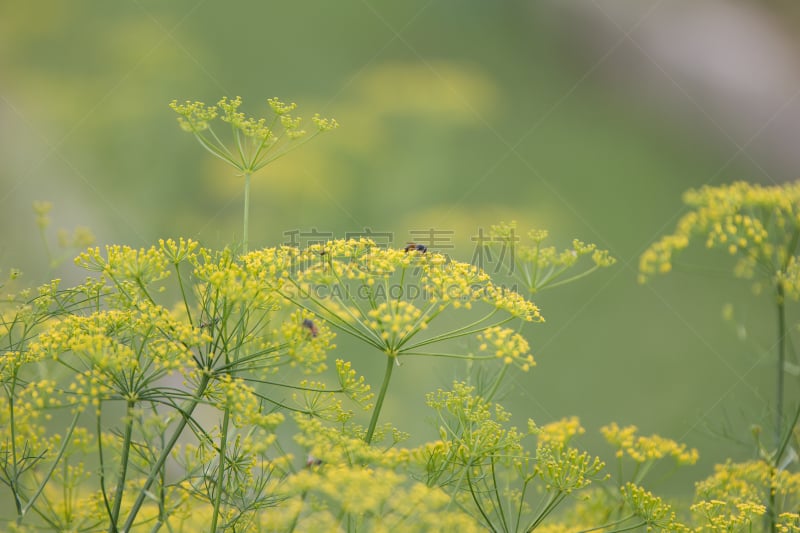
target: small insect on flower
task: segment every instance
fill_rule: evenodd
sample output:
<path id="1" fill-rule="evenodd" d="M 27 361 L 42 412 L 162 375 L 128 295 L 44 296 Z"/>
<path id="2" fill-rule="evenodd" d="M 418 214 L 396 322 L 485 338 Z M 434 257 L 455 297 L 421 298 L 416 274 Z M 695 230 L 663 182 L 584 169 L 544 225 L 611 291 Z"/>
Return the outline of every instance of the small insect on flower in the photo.
<path id="1" fill-rule="evenodd" d="M 202 322 L 200 324 L 200 328 L 211 328 L 216 325 L 220 321 L 219 317 L 218 317 L 211 320 Z"/>
<path id="2" fill-rule="evenodd" d="M 310 454 L 309 453 L 307 459 L 306 464 L 306 468 L 311 468 L 314 466 L 318 466 L 322 464 L 322 460 L 317 458 L 314 456 Z"/>
<path id="3" fill-rule="evenodd" d="M 302 326 L 307 329 L 309 333 L 312 338 L 317 338 L 319 331 L 315 323 L 310 319 L 307 318 L 303 320 Z"/>
<path id="4" fill-rule="evenodd" d="M 404 252 L 407 253 L 414 250 L 418 251 L 423 254 L 427 252 L 427 248 L 425 245 L 411 242 L 410 242 L 404 247 Z"/>

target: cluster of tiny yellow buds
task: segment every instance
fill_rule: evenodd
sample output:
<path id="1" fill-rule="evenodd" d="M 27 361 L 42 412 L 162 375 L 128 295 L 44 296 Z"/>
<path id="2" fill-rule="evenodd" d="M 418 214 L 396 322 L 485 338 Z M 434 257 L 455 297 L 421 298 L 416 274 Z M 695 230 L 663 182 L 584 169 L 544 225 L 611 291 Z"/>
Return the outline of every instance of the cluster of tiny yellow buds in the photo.
<path id="1" fill-rule="evenodd" d="M 697 449 L 688 449 L 685 444 L 680 444 L 672 440 L 655 435 L 649 436 L 636 436 L 637 429 L 634 425 L 620 428 L 615 422 L 601 428 L 601 432 L 606 440 L 608 442 L 617 448 L 616 456 L 620 458 L 626 455 L 637 462 L 642 463 L 659 459 L 671 455 L 679 465 L 691 465 L 697 462 L 699 455 Z"/>
<path id="2" fill-rule="evenodd" d="M 410 480 L 405 476 L 383 468 L 330 466 L 319 469 L 306 469 L 289 479 L 293 492 L 302 495 L 303 504 L 316 510 L 313 515 L 300 521 L 300 529 L 310 531 L 340 531 L 357 522 L 365 531 L 421 533 L 428 531 L 439 531 L 447 533 L 476 533 L 480 530 L 476 521 L 460 510 L 449 510 L 450 497 L 441 489 Z"/>
<path id="3" fill-rule="evenodd" d="M 238 96 L 230 101 L 227 97 L 223 97 L 217 104 L 224 112 L 224 116 L 220 118 L 224 121 L 231 122 L 238 118 L 242 118 L 245 116 L 237 111 L 242 103 L 242 98 Z"/>
<path id="4" fill-rule="evenodd" d="M 528 322 L 544 322 L 544 319 L 540 312 L 539 308 L 532 302 L 515 291 L 489 284 L 483 290 L 484 300 L 488 303 L 493 304 L 496 308 L 501 309 L 516 317 Z"/>
<path id="5" fill-rule="evenodd" d="M 596 245 L 573 239 L 571 247 L 560 251 L 554 246 L 542 246 L 543 241 L 549 236 L 546 230 L 532 230 L 526 235 L 532 243 L 519 243 L 520 239 L 517 235 L 516 222 L 492 226 L 490 243 L 503 247 L 497 253 L 502 257 L 507 254 L 510 258 L 510 273 L 522 282 L 532 295 L 542 289 L 567 283 L 583 277 L 598 269 L 612 266 L 616 261 L 607 250 L 599 250 Z M 594 265 L 587 265 L 584 271 L 564 278 L 566 272 L 577 265 L 585 255 L 590 257 Z"/>
<path id="6" fill-rule="evenodd" d="M 365 409 L 370 409 L 372 406 L 371 400 L 375 397 L 373 392 L 372 394 L 370 385 L 366 383 L 364 376 L 357 376 L 356 371 L 351 368 L 351 362 L 337 359 L 335 363 L 339 382 L 341 389 L 345 395 Z"/>
<path id="7" fill-rule="evenodd" d="M 42 357 L 42 352 L 32 352 L 30 349 L 25 351 L 8 351 L 0 352 L 0 382 L 4 383 L 15 375 L 20 367 L 30 362 L 36 361 Z"/>
<path id="8" fill-rule="evenodd" d="M 193 102 L 187 100 L 184 104 L 178 104 L 177 100 L 173 100 L 170 104 L 170 108 L 180 115 L 178 119 L 180 125 L 183 130 L 189 132 L 198 132 L 203 131 L 209 128 L 209 121 L 213 120 L 217 115 L 217 110 L 216 106 L 207 106 L 202 102 L 197 101 Z"/>
<path id="9" fill-rule="evenodd" d="M 781 284 L 787 296 L 795 300 L 800 300 L 800 263 L 797 259 L 797 256 L 792 256 L 789 260 L 788 264 L 785 270 L 777 274 L 777 279 Z"/>
<path id="10" fill-rule="evenodd" d="M 547 230 L 539 229 L 531 229 L 526 235 L 535 243 L 541 243 L 549 237 L 549 233 Z"/>
<path id="11" fill-rule="evenodd" d="M 733 504 L 750 502 L 761 503 L 766 503 L 769 498 L 779 498 L 794 497 L 800 493 L 800 472 L 792 472 L 788 470 L 779 470 L 764 460 L 756 460 L 739 463 L 733 463 L 730 459 L 727 463 L 715 465 L 714 473 L 704 480 L 696 484 L 696 494 L 699 499 L 707 500 L 712 499 L 723 500 Z"/>
<path id="12" fill-rule="evenodd" d="M 424 329 L 428 325 L 421 319 L 423 315 L 421 310 L 409 302 L 402 300 L 391 300 L 381 303 L 367 312 L 370 321 L 367 325 L 389 344 L 390 348 L 395 346 L 399 341 L 409 336 L 420 329 Z"/>
<path id="13" fill-rule="evenodd" d="M 597 249 L 596 245 L 592 244 L 587 244 L 577 239 L 573 239 L 572 246 L 573 244 L 573 250 L 577 256 L 585 255 L 593 252 Z"/>
<path id="14" fill-rule="evenodd" d="M 634 514 L 638 517 L 644 520 L 649 530 L 658 528 L 662 531 L 669 532 L 690 532 L 691 529 L 677 521 L 676 516 L 670 505 L 663 502 L 660 498 L 655 496 L 650 492 L 632 483 L 628 483 L 621 488 L 623 501 L 630 506 Z"/>
<path id="15" fill-rule="evenodd" d="M 248 137 L 257 138 L 266 141 L 273 137 L 271 130 L 266 125 L 266 118 L 256 119 L 252 117 L 246 117 L 243 113 L 235 112 L 235 110 L 241 102 L 237 96 L 236 107 L 231 107 L 230 113 L 223 107 L 226 111 L 226 116 L 220 117 L 223 121 L 231 123 L 231 125 L 241 131 L 244 136 Z"/>
<path id="16" fill-rule="evenodd" d="M 553 422 L 540 427 L 535 427 L 533 432 L 537 434 L 538 443 L 549 445 L 555 447 L 566 447 L 573 437 L 585 433 L 585 429 L 580 424 L 578 417 L 572 417 Z M 532 421 L 529 421 L 529 428 L 533 429 L 531 426 Z"/>
<path id="17" fill-rule="evenodd" d="M 530 349 L 527 341 L 523 336 L 511 329 L 498 326 L 493 326 L 478 334 L 477 338 L 480 344 L 479 349 L 483 352 L 488 352 L 500 359 L 507 365 L 514 364 L 524 371 L 527 371 L 536 364 L 534 358 L 529 352 Z"/>
<path id="18" fill-rule="evenodd" d="M 640 280 L 644 281 L 652 274 L 670 272 L 674 254 L 687 247 L 692 236 L 699 235 L 705 242 L 706 248 L 721 247 L 731 254 L 740 256 L 744 262 L 738 263 L 734 273 L 740 277 L 754 277 L 756 261 L 766 267 L 766 275 L 770 278 L 782 270 L 790 256 L 794 255 L 796 246 L 795 236 L 800 227 L 800 182 L 775 186 L 764 186 L 742 182 L 737 182 L 730 185 L 715 187 L 706 186 L 698 190 L 689 190 L 684 195 L 684 200 L 693 210 L 680 219 L 674 233 L 664 237 L 652 245 L 640 258 Z"/>
<path id="19" fill-rule="evenodd" d="M 105 247 L 106 257 L 102 255 L 98 247 L 91 248 L 79 255 L 75 260 L 76 264 L 88 270 L 101 272 L 117 282 L 124 281 L 133 281 L 144 286 L 165 278 L 170 275 L 167 259 L 161 251 L 154 247 L 136 250 L 127 246 L 112 245 Z"/>
<path id="20" fill-rule="evenodd" d="M 195 263 L 193 272 L 196 278 L 208 284 L 216 293 L 218 299 L 226 301 L 230 304 L 237 303 L 254 308 L 274 310 L 278 308 L 281 300 L 275 290 L 278 280 L 270 275 L 268 270 L 258 270 L 258 262 L 250 261 L 235 261 L 229 249 L 214 254 L 201 250 L 199 255 L 203 259 Z"/>
<path id="21" fill-rule="evenodd" d="M 199 245 L 199 243 L 191 239 L 186 240 L 181 237 L 178 242 L 177 242 L 172 239 L 159 239 L 159 245 L 160 249 L 163 254 L 171 263 L 176 264 L 193 257 L 195 251 Z"/>
<path id="22" fill-rule="evenodd" d="M 15 407 L 24 411 L 30 411 L 31 416 L 35 416 L 38 411 L 46 408 L 60 406 L 63 401 L 59 398 L 55 380 L 42 379 L 28 384 L 19 395 L 16 406 Z M 50 419 L 52 415 L 46 414 L 45 419 Z"/>
<path id="23" fill-rule="evenodd" d="M 544 481 L 546 490 L 562 492 L 567 494 L 588 486 L 602 470 L 606 465 L 597 457 L 592 457 L 586 452 L 581 452 L 574 448 L 565 448 L 540 443 L 537 448 L 535 473 Z"/>
<path id="24" fill-rule="evenodd" d="M 491 404 L 481 397 L 473 394 L 475 388 L 457 381 L 450 392 L 441 390 L 427 395 L 426 402 L 429 406 L 439 411 L 440 418 L 450 417 L 454 419 L 445 426 L 440 426 L 440 437 L 443 442 L 451 441 L 449 445 L 461 461 L 468 462 L 493 455 L 509 458 L 519 456 L 522 452 L 522 435 L 515 427 L 505 428 L 502 424 L 508 421 L 511 415 L 498 404 Z M 462 428 L 462 430 L 453 430 L 453 428 Z"/>
<path id="25" fill-rule="evenodd" d="M 286 355 L 290 358 L 290 367 L 300 366 L 305 374 L 320 373 L 326 369 L 326 363 L 327 353 L 336 347 L 332 342 L 335 335 L 326 324 L 309 313 L 297 310 L 289 318 L 281 323 L 280 330 L 275 333 L 282 341 Z"/>
<path id="26" fill-rule="evenodd" d="M 280 101 L 278 97 L 268 98 L 267 102 L 269 106 L 275 114 L 279 115 L 283 115 L 291 112 L 296 109 L 297 105 L 296 103 L 291 103 L 287 104 Z"/>
<path id="27" fill-rule="evenodd" d="M 294 440 L 312 456 L 322 461 L 327 465 L 378 465 L 389 468 L 393 468 L 405 464 L 411 459 L 411 453 L 393 448 L 387 450 L 379 446 L 371 446 L 364 441 L 364 435 L 360 428 L 339 423 L 337 427 L 331 427 L 318 417 L 309 417 L 303 414 L 297 414 L 294 418 L 301 432 L 295 435 Z M 385 432 L 393 429 L 389 427 L 383 429 L 380 433 L 376 431 L 373 441 L 379 442 Z"/>
<path id="28" fill-rule="evenodd" d="M 779 521 L 776 525 L 779 533 L 796 533 L 800 532 L 800 512 L 783 512 L 778 517 Z"/>
<path id="29" fill-rule="evenodd" d="M 616 258 L 612 257 L 607 250 L 595 250 L 592 254 L 592 261 L 599 267 L 603 268 L 613 266 L 616 262 Z"/>
<path id="30" fill-rule="evenodd" d="M 702 522 L 703 530 L 718 531 L 729 531 L 748 530 L 752 527 L 754 519 L 758 519 L 766 513 L 766 506 L 750 502 L 742 502 L 733 504 L 720 500 L 704 500 L 690 506 L 690 510 L 698 516 Z"/>
<path id="31" fill-rule="evenodd" d="M 282 289 L 288 283 L 289 272 L 296 268 L 299 252 L 295 247 L 284 247 L 277 248 L 267 248 L 249 253 L 239 259 L 245 266 L 245 271 L 260 281 L 263 286 L 278 290 Z"/>
<path id="32" fill-rule="evenodd" d="M 316 125 L 319 131 L 323 132 L 332 130 L 338 128 L 339 126 L 338 122 L 332 118 L 322 118 L 319 114 L 315 114 L 312 118 L 312 122 Z"/>
<path id="33" fill-rule="evenodd" d="M 467 414 L 467 419 L 474 422 L 485 420 L 490 418 L 491 414 L 487 402 L 479 396 L 474 395 L 475 387 L 462 382 L 454 382 L 452 390 L 447 391 L 440 389 L 435 393 L 428 393 L 426 396 L 426 402 L 428 406 L 438 410 L 445 409 L 453 413 L 463 413 Z"/>
<path id="34" fill-rule="evenodd" d="M 457 308 L 462 305 L 466 308 L 470 308 L 471 301 L 479 299 L 483 296 L 483 289 L 490 281 L 489 276 L 477 267 L 471 264 L 455 261 L 444 262 L 444 257 L 439 254 L 430 254 L 428 263 L 423 265 L 423 273 L 421 281 L 425 289 L 433 298 L 452 305 Z"/>
<path id="35" fill-rule="evenodd" d="M 110 383 L 108 374 L 97 369 L 93 369 L 75 375 L 75 380 L 69 385 L 68 390 L 76 396 L 75 406 L 77 410 L 82 411 L 91 404 L 94 408 L 99 408 L 101 400 L 109 399 L 113 395 L 113 390 L 109 387 L 108 383 Z"/>
<path id="36" fill-rule="evenodd" d="M 37 225 L 40 229 L 44 229 L 48 227 L 50 223 L 49 213 L 51 212 L 53 205 L 50 201 L 33 201 L 33 209 L 36 216 L 36 221 Z"/>
<path id="37" fill-rule="evenodd" d="M 686 248 L 689 244 L 689 240 L 688 236 L 682 235 L 670 235 L 664 237 L 652 245 L 640 256 L 639 265 L 639 275 L 638 279 L 640 283 L 644 283 L 650 276 L 656 273 L 665 274 L 672 270 L 672 258 L 675 252 Z"/>
<path id="38" fill-rule="evenodd" d="M 300 117 L 295 118 L 289 115 L 282 115 L 280 118 L 281 125 L 287 130 L 298 130 L 302 121 Z"/>
<path id="39" fill-rule="evenodd" d="M 405 266 L 402 252 L 378 248 L 372 240 L 363 238 L 347 240 L 341 239 L 329 241 L 322 245 L 314 245 L 297 254 L 291 266 L 298 280 L 319 283 L 338 283 L 342 280 L 361 280 L 370 284 L 376 279 L 386 279 L 400 267 Z"/>
<path id="40" fill-rule="evenodd" d="M 493 240 L 513 245 L 519 241 L 519 237 L 517 234 L 517 221 L 511 221 L 511 223 L 501 222 L 495 225 L 491 225 L 489 234 L 492 239 Z M 543 239 L 547 237 L 547 232 L 543 231 L 544 234 Z"/>
<path id="41" fill-rule="evenodd" d="M 212 403 L 220 409 L 226 409 L 231 411 L 233 424 L 238 427 L 253 426 L 269 429 L 273 429 L 283 421 L 283 415 L 279 413 L 263 413 L 259 400 L 255 394 L 253 388 L 239 378 L 233 378 L 228 374 L 222 374 L 209 387 L 206 392 L 206 396 L 210 399 Z"/>
<path id="42" fill-rule="evenodd" d="M 225 96 L 218 102 L 218 106 L 224 111 L 224 115 L 220 117 L 222 121 L 230 123 L 232 127 L 241 132 L 244 136 L 257 139 L 266 142 L 274 137 L 273 133 L 266 124 L 266 118 L 257 119 L 245 116 L 245 114 L 237 111 L 242 103 L 242 98 L 237 96 L 234 100 L 229 100 Z"/>
<path id="43" fill-rule="evenodd" d="M 24 388 L 18 389 L 12 409 L 6 397 L 0 399 L 0 451 L 1 457 L 10 457 L 12 448 L 19 450 L 26 449 L 35 454 L 56 450 L 58 445 L 52 446 L 45 436 L 47 433 L 46 426 L 52 418 L 49 408 L 61 406 L 63 402 L 59 396 L 60 392 L 52 380 L 44 379 L 27 384 Z"/>

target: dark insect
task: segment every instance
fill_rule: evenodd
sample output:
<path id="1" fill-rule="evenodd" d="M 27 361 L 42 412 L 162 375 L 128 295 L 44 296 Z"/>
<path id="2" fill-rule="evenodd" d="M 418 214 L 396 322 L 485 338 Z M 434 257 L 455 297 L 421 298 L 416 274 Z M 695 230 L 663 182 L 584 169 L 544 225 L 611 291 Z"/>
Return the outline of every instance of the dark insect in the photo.
<path id="1" fill-rule="evenodd" d="M 319 333 L 318 329 L 315 323 L 310 319 L 307 318 L 303 320 L 302 326 L 307 329 L 309 333 L 312 338 L 316 338 Z"/>
<path id="2" fill-rule="evenodd" d="M 306 463 L 306 468 L 310 468 L 314 466 L 318 466 L 322 464 L 322 460 L 317 458 L 309 453 Z"/>
<path id="3" fill-rule="evenodd" d="M 425 245 L 411 242 L 410 242 L 404 247 L 404 252 L 408 253 L 410 251 L 414 250 L 418 251 L 423 254 L 427 252 L 427 248 Z"/>
<path id="4" fill-rule="evenodd" d="M 205 322 L 201 322 L 200 324 L 200 328 L 210 328 L 217 324 L 220 320 L 219 318 L 215 318 L 213 319 Z"/>

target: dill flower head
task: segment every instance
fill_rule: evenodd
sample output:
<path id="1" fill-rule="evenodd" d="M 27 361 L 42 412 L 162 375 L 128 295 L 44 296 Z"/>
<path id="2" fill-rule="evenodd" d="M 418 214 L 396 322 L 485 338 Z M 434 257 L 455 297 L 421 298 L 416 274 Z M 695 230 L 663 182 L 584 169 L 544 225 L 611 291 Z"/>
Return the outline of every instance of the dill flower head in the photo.
<path id="1" fill-rule="evenodd" d="M 575 416 L 552 422 L 540 427 L 534 426 L 533 421 L 529 421 L 529 427 L 531 432 L 536 434 L 539 444 L 546 444 L 558 447 L 566 447 L 573 437 L 586 433 L 585 430 L 580 424 L 579 418 Z"/>
<path id="2" fill-rule="evenodd" d="M 766 506 L 749 502 L 742 502 L 730 504 L 722 500 L 713 499 L 700 501 L 692 505 L 690 509 L 704 526 L 713 531 L 732 531 L 752 529 L 753 522 L 759 520 L 766 512 Z"/>
<path id="3" fill-rule="evenodd" d="M 530 368 L 536 364 L 534 358 L 529 352 L 529 344 L 520 334 L 511 329 L 494 326 L 477 335 L 477 338 L 480 343 L 479 349 L 483 352 L 489 352 L 502 361 L 507 365 L 515 364 L 522 370 L 527 372 Z"/>
<path id="4" fill-rule="evenodd" d="M 699 455 L 697 449 L 688 449 L 686 445 L 657 435 L 647 436 L 638 436 L 636 426 L 619 427 L 615 422 L 601 428 L 601 433 L 608 442 L 617 448 L 616 457 L 628 456 L 639 464 L 669 456 L 673 457 L 679 465 L 691 465 L 697 462 Z"/>
<path id="5" fill-rule="evenodd" d="M 800 229 L 800 182 L 773 186 L 765 186 L 743 182 L 736 182 L 729 185 L 712 187 L 708 186 L 685 192 L 683 201 L 692 209 L 680 219 L 674 232 L 653 243 L 639 258 L 640 283 L 657 273 L 666 273 L 672 270 L 675 258 L 679 252 L 688 247 L 693 239 L 699 239 L 708 248 L 720 248 L 738 259 L 733 269 L 736 276 L 749 279 L 759 276 L 771 280 L 786 269 L 797 248 Z"/>
<path id="6" fill-rule="evenodd" d="M 635 515 L 643 520 L 649 531 L 680 532 L 688 533 L 692 530 L 678 521 L 675 513 L 670 506 L 647 490 L 632 483 L 627 483 L 621 489 L 623 501 L 630 507 Z"/>
<path id="7" fill-rule="evenodd" d="M 333 119 L 325 119 L 316 114 L 311 118 L 316 130 L 310 135 L 301 127 L 302 117 L 295 117 L 292 113 L 297 107 L 295 103 L 285 103 L 276 98 L 269 98 L 266 103 L 269 111 L 268 116 L 259 118 L 248 116 L 239 110 L 243 102 L 240 96 L 233 98 L 223 97 L 212 107 L 198 101 L 187 101 L 180 105 L 175 99 L 170 103 L 170 107 L 179 115 L 178 121 L 182 130 L 194 134 L 202 146 L 215 156 L 246 174 L 251 174 L 313 136 L 336 128 L 339 124 Z M 228 143 L 222 141 L 220 136 L 214 132 L 213 121 L 217 118 L 227 124 L 234 138 Z"/>
<path id="8" fill-rule="evenodd" d="M 696 496 L 702 500 L 720 500 L 734 506 L 741 503 L 767 504 L 771 497 L 794 499 L 797 503 L 797 496 L 800 492 L 800 473 L 787 470 L 780 470 L 763 460 L 757 460 L 735 463 L 729 460 L 723 464 L 716 464 L 712 475 L 696 484 Z"/>
<path id="9" fill-rule="evenodd" d="M 479 462 L 489 456 L 502 457 L 504 461 L 522 454 L 521 442 L 523 435 L 514 427 L 507 428 L 502 425 L 510 420 L 511 415 L 500 404 L 493 404 L 475 393 L 475 387 L 462 382 L 455 382 L 451 390 L 441 390 L 427 395 L 426 404 L 439 413 L 439 418 L 444 424 L 439 428 L 441 440 L 447 449 L 454 450 L 459 460 L 465 464 Z"/>
<path id="10" fill-rule="evenodd" d="M 480 334 L 479 343 L 492 346 L 492 352 L 507 364 L 514 363 L 525 370 L 534 365 L 526 340 L 510 330 L 494 327 L 513 318 L 529 321 L 542 321 L 541 314 L 535 305 L 517 293 L 494 285 L 488 275 L 476 266 L 453 260 L 435 252 L 411 253 L 403 250 L 379 248 L 372 240 L 363 239 L 333 240 L 297 253 L 286 267 L 280 292 L 286 299 L 304 308 L 346 333 L 360 339 L 392 357 L 403 355 L 450 355 L 420 350 L 425 346 L 468 334 Z M 467 327 L 461 326 L 451 331 L 439 332 L 430 327 L 444 312 L 463 314 Z M 472 309 L 488 306 L 488 314 L 476 322 Z M 486 356 L 453 356 L 464 358 L 490 358 Z"/>
<path id="11" fill-rule="evenodd" d="M 543 242 L 548 238 L 549 234 L 546 230 L 534 229 L 527 233 L 528 243 L 519 235 L 516 221 L 491 226 L 488 248 L 495 251 L 499 262 L 507 261 L 510 274 L 524 285 L 531 294 L 576 280 L 588 275 L 597 269 L 612 266 L 616 261 L 607 250 L 598 249 L 596 245 L 586 243 L 574 238 L 571 247 L 560 251 L 554 246 L 544 246 Z M 583 267 L 583 272 L 567 275 L 568 271 Z"/>

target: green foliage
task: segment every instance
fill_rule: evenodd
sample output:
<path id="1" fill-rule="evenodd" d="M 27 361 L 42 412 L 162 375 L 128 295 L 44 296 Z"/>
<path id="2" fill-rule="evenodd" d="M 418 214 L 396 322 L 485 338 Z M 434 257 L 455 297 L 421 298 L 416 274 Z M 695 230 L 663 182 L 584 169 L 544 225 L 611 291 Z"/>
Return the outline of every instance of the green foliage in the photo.
<path id="1" fill-rule="evenodd" d="M 503 288 L 481 269 L 420 248 L 385 249 L 368 240 L 334 240 L 306 248 L 276 247 L 252 251 L 212 250 L 184 238 L 141 249 L 115 245 L 85 250 L 75 263 L 93 274 L 82 284 L 64 289 L 58 280 L 5 299 L 0 322 L 0 479 L 10 507 L 0 509 L 5 529 L 76 531 L 514 531 L 751 531 L 765 523 L 771 531 L 800 531 L 800 473 L 796 472 L 797 420 L 780 421 L 775 450 L 761 446 L 759 460 L 718 465 L 713 475 L 697 484 L 695 503 L 685 511 L 649 491 L 654 466 L 668 460 L 678 467 L 695 464 L 699 452 L 675 441 L 612 423 L 600 430 L 616 455 L 616 472 L 607 474 L 605 461 L 575 444 L 585 431 L 576 417 L 516 428 L 509 412 L 494 400 L 510 372 L 527 372 L 536 364 L 520 326 L 544 321 L 536 305 L 520 294 Z M 173 104 L 183 128 L 195 134 L 204 146 L 248 175 L 282 153 L 304 134 L 290 104 L 269 100 L 276 121 L 249 118 L 238 112 L 241 101 L 222 99 L 216 108 L 197 103 Z M 781 235 L 770 249 L 772 225 L 786 232 L 793 204 L 778 193 L 753 193 L 760 210 L 748 220 L 711 190 L 689 196 L 704 214 L 686 218 L 682 231 L 711 228 L 714 243 L 723 239 L 711 218 L 723 217 L 726 240 L 743 230 L 736 251 L 755 245 L 751 259 L 780 266 L 770 279 L 776 284 L 779 306 L 793 290 L 794 246 Z M 394 372 L 410 357 L 455 359 L 484 368 L 494 377 L 484 388 L 459 380 L 426 396 L 429 417 L 434 419 L 439 439 L 413 447 L 406 444 L 410 436 L 390 423 L 378 424 Z M 517 245 L 513 223 L 493 227 L 495 253 L 513 253 L 515 271 L 529 294 L 575 280 L 615 262 L 607 252 L 576 240 L 564 253 L 541 245 L 547 232 L 531 231 L 532 245 Z M 383 358 L 386 370 L 377 391 L 352 365 L 360 356 Z M 328 363 L 337 333 L 356 339 L 365 350 Z M 683 240 L 665 239 L 645 255 L 643 273 L 650 274 L 654 256 L 667 260 Z M 226 148 L 210 128 L 219 111 L 233 131 L 234 149 Z M 722 198 L 751 198 L 741 183 Z M 40 227 L 45 228 L 48 206 L 37 206 Z M 320 132 L 336 125 L 316 118 Z M 370 420 L 360 425 L 359 411 Z"/>

